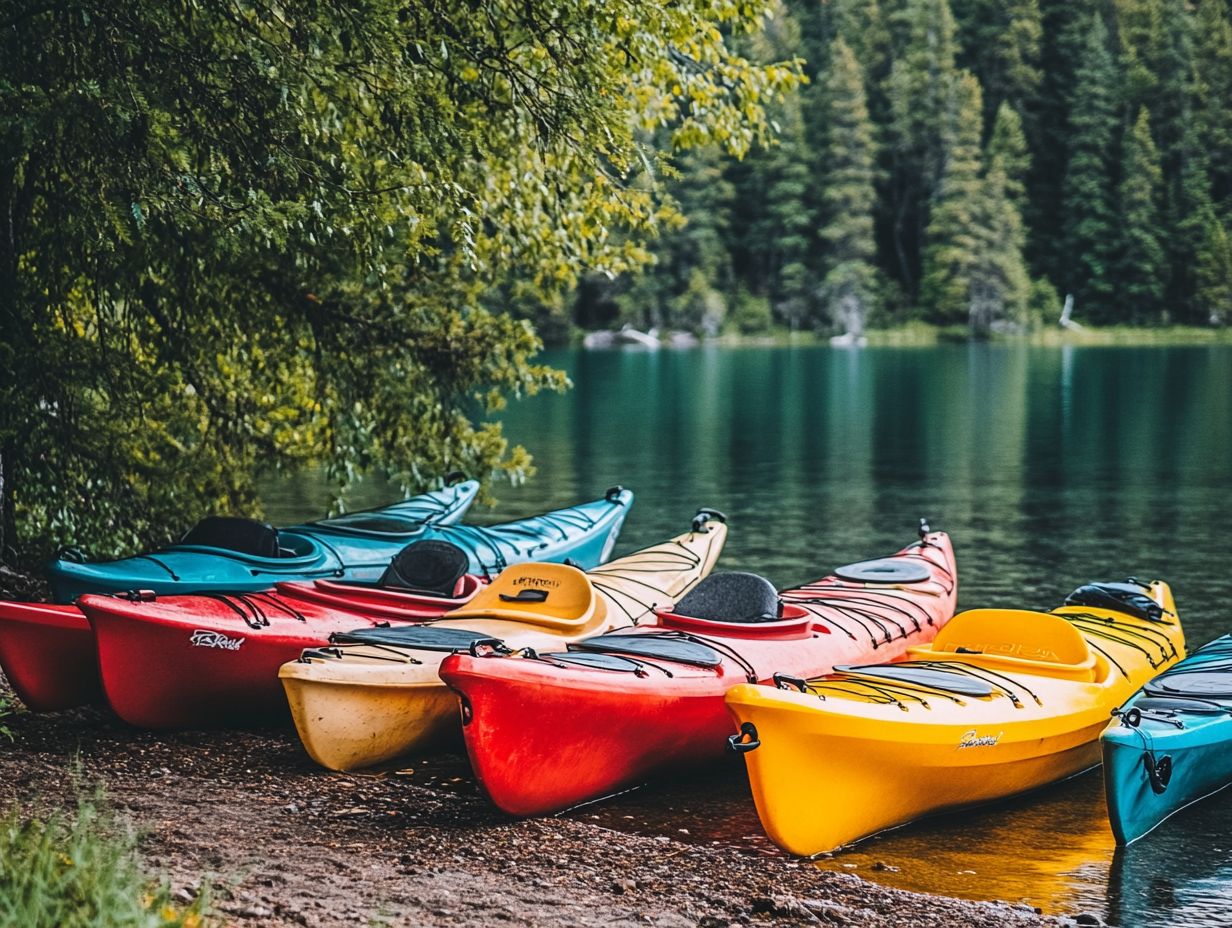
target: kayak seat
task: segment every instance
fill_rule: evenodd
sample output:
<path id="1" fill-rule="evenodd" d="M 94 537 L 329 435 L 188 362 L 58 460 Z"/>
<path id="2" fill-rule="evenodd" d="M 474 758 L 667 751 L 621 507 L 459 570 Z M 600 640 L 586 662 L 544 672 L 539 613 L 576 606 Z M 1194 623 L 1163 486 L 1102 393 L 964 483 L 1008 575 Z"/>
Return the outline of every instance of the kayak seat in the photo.
<path id="1" fill-rule="evenodd" d="M 219 548 L 255 557 L 276 558 L 283 556 L 277 530 L 269 524 L 246 518 L 225 516 L 210 516 L 201 520 L 181 538 L 180 544 L 187 545 Z"/>
<path id="2" fill-rule="evenodd" d="M 578 632 L 606 618 L 606 605 L 597 595 L 594 586 L 584 572 L 569 565 L 553 563 L 526 563 L 509 566 L 487 587 L 479 591 L 467 604 L 444 615 L 444 619 L 484 619 L 507 620 L 555 631 Z"/>
<path id="3" fill-rule="evenodd" d="M 890 557 L 864 561 L 835 568 L 833 574 L 844 581 L 863 583 L 906 584 L 920 583 L 931 579 L 932 574 L 928 566 L 919 560 L 909 559 L 901 557 Z"/>
<path id="4" fill-rule="evenodd" d="M 1134 582 L 1101 582 L 1086 584 L 1073 591 L 1064 601 L 1064 605 L 1085 606 L 1125 613 L 1141 619 L 1156 622 L 1163 620 L 1163 607 L 1145 592 L 1146 588 Z"/>
<path id="5" fill-rule="evenodd" d="M 470 567 L 470 556 L 461 548 L 447 541 L 439 540 L 420 540 L 407 545 L 393 558 L 378 582 L 379 587 L 397 590 L 426 593 L 442 597 L 454 597 L 459 595 L 462 582 Z"/>
<path id="6" fill-rule="evenodd" d="M 715 622 L 738 623 L 776 622 L 780 620 L 782 604 L 774 587 L 764 578 L 756 574 L 741 572 L 719 572 L 706 578 L 676 604 L 672 612 L 678 615 Z"/>
<path id="7" fill-rule="evenodd" d="M 1022 610 L 992 609 L 974 609 L 961 613 L 943 627 L 929 648 L 912 649 L 913 655 L 944 659 L 957 658 L 970 663 L 1018 670 L 1022 672 L 1078 681 L 1095 681 L 1101 673 L 1094 654 L 1081 634 L 1073 625 L 1058 615 Z"/>

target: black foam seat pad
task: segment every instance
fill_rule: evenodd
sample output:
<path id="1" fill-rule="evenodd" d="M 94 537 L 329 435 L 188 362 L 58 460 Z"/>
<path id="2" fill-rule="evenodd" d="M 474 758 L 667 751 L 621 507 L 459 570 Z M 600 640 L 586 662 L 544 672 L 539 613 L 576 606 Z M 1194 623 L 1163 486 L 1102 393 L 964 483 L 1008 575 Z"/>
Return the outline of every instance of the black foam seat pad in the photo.
<path id="1" fill-rule="evenodd" d="M 1123 612 L 1150 621 L 1160 621 L 1163 617 L 1163 608 L 1150 597 L 1142 586 L 1127 582 L 1097 582 L 1086 584 L 1073 591 L 1064 601 L 1065 605 L 1080 605 Z"/>
<path id="2" fill-rule="evenodd" d="M 993 695 L 994 687 L 987 681 L 963 674 L 944 670 L 906 665 L 835 665 L 834 671 L 863 676 L 871 676 L 965 696 L 986 697 Z"/>
<path id="3" fill-rule="evenodd" d="M 706 645 L 686 638 L 667 635 L 647 634 L 643 635 L 621 634 L 607 634 L 569 644 L 570 651 L 606 652 L 645 658 L 665 660 L 706 668 L 713 668 L 721 665 L 722 657 L 718 651 Z"/>
<path id="4" fill-rule="evenodd" d="M 404 547 L 393 559 L 380 578 L 378 585 L 386 588 L 431 593 L 446 597 L 452 596 L 459 580 L 469 570 L 470 556 L 460 547 L 447 541 L 430 539 L 414 542 Z"/>
<path id="5" fill-rule="evenodd" d="M 863 561 L 836 568 L 833 573 L 841 579 L 853 582 L 898 584 L 903 583 L 919 583 L 930 579 L 932 575 L 928 566 L 920 560 L 901 558 L 882 558 Z"/>
<path id="6" fill-rule="evenodd" d="M 462 629 L 444 628 L 413 624 L 369 627 L 332 635 L 331 644 L 359 644 L 389 646 L 420 650 L 450 652 L 469 649 L 476 642 L 493 641 L 490 635 Z"/>
<path id="7" fill-rule="evenodd" d="M 1183 696 L 1208 699 L 1232 699 L 1232 668 L 1226 666 L 1222 669 L 1207 669 L 1166 673 L 1149 682 L 1144 688 L 1144 693 L 1149 696 Z"/>
<path id="8" fill-rule="evenodd" d="M 780 602 L 777 592 L 771 583 L 759 575 L 743 572 L 719 572 L 707 577 L 677 603 L 673 611 L 679 615 L 711 621 L 734 623 L 777 621 L 780 613 Z"/>
<path id="9" fill-rule="evenodd" d="M 270 525 L 249 518 L 226 516 L 210 516 L 201 520 L 183 536 L 179 544 L 219 548 L 257 557 L 276 558 L 280 555 L 277 530 Z"/>

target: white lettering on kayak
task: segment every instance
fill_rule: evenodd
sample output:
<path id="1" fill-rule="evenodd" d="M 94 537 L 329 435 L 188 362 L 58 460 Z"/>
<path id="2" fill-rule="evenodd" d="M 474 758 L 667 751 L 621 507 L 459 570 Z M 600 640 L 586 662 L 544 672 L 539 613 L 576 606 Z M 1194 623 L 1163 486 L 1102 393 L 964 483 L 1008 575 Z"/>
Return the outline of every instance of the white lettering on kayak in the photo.
<path id="1" fill-rule="evenodd" d="M 215 648 L 232 651 L 238 651 L 246 639 L 242 638 L 231 638 L 221 633 L 205 630 L 194 630 L 190 638 L 190 644 L 197 647 Z"/>
<path id="2" fill-rule="evenodd" d="M 958 745 L 958 749 L 977 747 L 987 747 L 996 746 L 1004 732 L 999 732 L 995 735 L 979 736 L 975 730 L 969 730 L 962 735 Z"/>

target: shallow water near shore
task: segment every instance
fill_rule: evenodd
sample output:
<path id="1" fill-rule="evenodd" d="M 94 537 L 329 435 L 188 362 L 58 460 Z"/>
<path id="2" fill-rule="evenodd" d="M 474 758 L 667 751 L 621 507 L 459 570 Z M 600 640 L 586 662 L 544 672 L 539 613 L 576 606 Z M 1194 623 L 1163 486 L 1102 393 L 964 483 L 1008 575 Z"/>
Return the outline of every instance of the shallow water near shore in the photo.
<path id="1" fill-rule="evenodd" d="M 953 535 L 959 563 L 960 605 L 1049 608 L 1085 580 L 1161 576 L 1172 583 L 1191 648 L 1232 629 L 1226 549 L 1232 518 L 1232 346 L 1117 348 L 944 345 L 928 348 L 845 350 L 826 347 L 720 348 L 649 352 L 551 352 L 545 360 L 570 372 L 573 391 L 514 402 L 503 415 L 508 437 L 534 453 L 539 475 L 522 488 L 497 487 L 498 508 L 476 514 L 481 521 L 499 521 L 597 496 L 609 485 L 623 483 L 638 495 L 616 553 L 627 552 L 679 532 L 701 504 L 726 511 L 732 524 L 723 567 L 762 572 L 781 587 L 826 573 L 836 565 L 889 552 L 912 539 L 919 516 Z M 1125 852 L 1114 853 L 1097 772 L 1010 802 L 897 829 L 816 864 L 908 889 L 983 899 L 1025 900 L 1052 913 L 1092 912 L 1115 926 L 1232 924 L 1232 791 L 1185 811 Z M 663 835 L 752 853 L 779 854 L 762 834 L 737 761 L 722 770 L 673 778 L 569 813 L 620 830 Z M 265 485 L 266 514 L 277 523 L 318 515 L 329 499 L 321 480 L 306 475 Z M 355 495 L 356 506 L 380 503 L 390 490 L 373 481 Z"/>

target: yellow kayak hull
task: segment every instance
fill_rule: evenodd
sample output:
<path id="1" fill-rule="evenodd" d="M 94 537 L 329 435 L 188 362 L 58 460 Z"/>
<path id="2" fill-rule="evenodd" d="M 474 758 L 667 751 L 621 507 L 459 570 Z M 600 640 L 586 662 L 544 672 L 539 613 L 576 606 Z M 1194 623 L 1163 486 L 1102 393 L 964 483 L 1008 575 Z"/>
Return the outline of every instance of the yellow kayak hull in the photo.
<path id="1" fill-rule="evenodd" d="M 1137 648 L 1098 636 L 1064 642 L 1076 650 L 1061 663 L 1022 658 L 1023 648 L 976 654 L 947 649 L 947 642 L 963 634 L 963 614 L 954 619 L 933 645 L 910 650 L 908 665 L 971 673 L 996 684 L 992 695 L 984 697 L 894 683 L 856 671 L 811 681 L 806 692 L 754 685 L 735 686 L 726 697 L 732 716 L 759 745 L 745 754 L 753 795 L 763 826 L 774 843 L 792 853 L 805 856 L 827 851 L 927 815 L 990 802 L 1068 778 L 1100 763 L 1098 739 L 1111 710 L 1122 704 L 1144 681 L 1185 654 L 1179 622 L 1153 625 L 1101 610 L 1080 609 L 1116 617 L 1118 637 L 1148 634 L 1160 641 L 1160 651 L 1148 660 Z M 1080 611 L 1067 607 L 1052 614 L 1000 612 L 966 624 L 996 627 L 998 619 L 1045 627 Z M 1158 583 L 1153 594 L 1172 609 L 1170 591 Z M 1032 655 L 1048 651 L 1047 641 L 1031 641 Z"/>
<path id="2" fill-rule="evenodd" d="M 306 651 L 300 660 L 289 662 L 279 670 L 297 732 L 307 752 L 320 766 L 339 771 L 362 769 L 408 754 L 437 749 L 461 734 L 458 699 L 439 678 L 439 666 L 449 652 L 357 645 Z M 429 624 L 435 627 L 483 632 L 515 649 L 563 650 L 569 642 L 628 626 L 682 597 L 712 571 L 726 541 L 727 525 L 713 521 L 665 542 L 610 562 L 584 575 L 595 602 L 579 623 L 533 624 L 519 619 L 503 605 L 498 585 L 510 572 L 572 571 L 559 565 L 520 565 L 509 569 L 491 587 L 493 603 L 486 607 L 478 595 L 466 608 Z"/>

